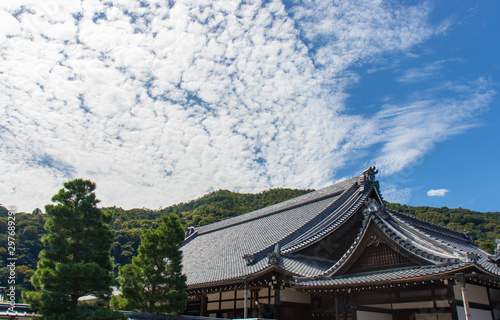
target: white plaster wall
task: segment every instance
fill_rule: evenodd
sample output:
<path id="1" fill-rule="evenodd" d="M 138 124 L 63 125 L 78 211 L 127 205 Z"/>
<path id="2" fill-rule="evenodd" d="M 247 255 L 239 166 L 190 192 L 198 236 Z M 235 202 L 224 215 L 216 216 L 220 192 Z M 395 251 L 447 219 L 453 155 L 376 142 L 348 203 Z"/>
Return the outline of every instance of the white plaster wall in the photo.
<path id="1" fill-rule="evenodd" d="M 490 305 L 488 297 L 487 288 L 485 287 L 474 285 L 467 283 L 466 286 L 466 292 L 469 302 L 479 303 L 481 304 Z M 457 300 L 463 301 L 462 300 L 461 286 L 462 285 L 458 284 L 454 286 L 455 298 Z"/>
<path id="2" fill-rule="evenodd" d="M 471 318 L 471 320 L 492 320 L 492 316 L 490 311 L 470 308 Z M 457 307 L 457 311 L 459 320 L 466 320 L 465 315 L 464 308 L 462 307 Z"/>
<path id="3" fill-rule="evenodd" d="M 281 301 L 298 303 L 310 304 L 311 302 L 311 295 L 305 292 L 300 292 L 294 289 L 288 287 L 286 288 L 280 292 L 280 299 Z"/>

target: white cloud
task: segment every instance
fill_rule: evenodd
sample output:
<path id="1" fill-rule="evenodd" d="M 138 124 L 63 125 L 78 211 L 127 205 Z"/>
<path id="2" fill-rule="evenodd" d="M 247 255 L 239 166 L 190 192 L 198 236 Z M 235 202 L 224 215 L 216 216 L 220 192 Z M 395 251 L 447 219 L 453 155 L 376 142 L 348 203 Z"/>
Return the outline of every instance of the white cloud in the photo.
<path id="1" fill-rule="evenodd" d="M 375 158 L 375 162 L 382 172 L 387 175 L 399 172 L 420 160 L 423 156 L 434 148 L 436 144 L 452 136 L 463 133 L 466 129 L 480 125 L 474 118 L 482 113 L 491 101 L 495 93 L 492 89 L 484 90 L 482 80 L 468 86 L 450 86 L 437 91 L 450 91 L 455 97 L 444 99 L 432 98 L 426 99 L 424 98 L 410 101 L 408 105 L 386 105 L 376 116 L 374 120 L 375 132 L 380 132 L 367 143 L 382 143 L 381 154 Z"/>
<path id="2" fill-rule="evenodd" d="M 442 197 L 446 195 L 449 191 L 450 190 L 444 189 L 432 189 L 427 192 L 427 196 L 432 197 L 439 196 L 437 197 Z"/>
<path id="3" fill-rule="evenodd" d="M 5 170 L 0 186 L 3 203 L 17 205 L 20 210 L 30 211 L 45 204 L 67 179 L 82 177 L 94 180 L 103 205 L 155 208 L 196 198 L 211 190 L 222 188 L 250 192 L 272 187 L 320 187 L 334 180 L 337 170 L 344 167 L 356 155 L 375 145 L 383 145 L 375 162 L 388 173 L 400 171 L 426 153 L 437 142 L 468 128 L 475 113 L 489 103 L 492 93 L 471 94 L 443 101 L 436 98 L 414 99 L 405 104 L 386 106 L 373 118 L 345 115 L 345 88 L 358 78 L 349 68 L 378 58 L 385 53 L 405 52 L 443 29 L 427 23 L 430 8 L 426 3 L 415 6 L 387 6 L 367 0 L 355 4 L 339 1 L 297 2 L 288 10 L 280 1 L 177 1 L 171 6 L 168 1 L 29 1 L 16 4 L 10 0 L 0 5 L 7 25 L 4 42 L 0 42 L 0 167 Z M 447 117 L 444 123 L 439 120 L 444 113 Z"/>
<path id="4" fill-rule="evenodd" d="M 0 43 L 4 41 L 5 41 L 7 36 L 11 36 L 19 34 L 21 30 L 19 22 L 9 13 L 5 11 L 0 9 Z"/>
<path id="5" fill-rule="evenodd" d="M 382 186 L 382 194 L 385 200 L 390 202 L 404 204 L 408 203 L 411 197 L 412 189 L 410 188 L 401 188 L 396 185 L 389 183 L 384 183 Z"/>
<path id="6" fill-rule="evenodd" d="M 425 81 L 431 78 L 438 76 L 439 72 L 444 68 L 446 63 L 455 62 L 464 62 L 460 59 L 455 59 L 457 58 L 453 59 L 441 60 L 430 63 L 425 63 L 422 67 L 418 68 L 412 68 L 405 70 L 402 75 L 398 79 L 398 81 L 404 83 L 412 83 L 421 81 Z"/>

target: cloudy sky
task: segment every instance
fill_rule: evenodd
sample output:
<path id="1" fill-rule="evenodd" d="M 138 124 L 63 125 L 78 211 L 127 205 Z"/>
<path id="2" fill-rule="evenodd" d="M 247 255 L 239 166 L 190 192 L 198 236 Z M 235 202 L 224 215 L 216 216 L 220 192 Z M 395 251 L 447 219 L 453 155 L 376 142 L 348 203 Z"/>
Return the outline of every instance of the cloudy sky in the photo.
<path id="1" fill-rule="evenodd" d="M 267 1 L 211 0 L 1 0 L 0 11 L 0 203 L 22 212 L 46 205 L 64 182 L 80 176 L 97 182 L 97 194 L 104 206 L 157 208 L 193 199 L 220 188 L 243 192 L 258 192 L 273 187 L 318 188 L 358 174 L 370 165 L 378 166 L 383 195 L 387 200 L 416 205 L 446 206 L 498 211 L 498 170 L 500 121 L 499 100 L 498 23 L 499 1 L 403 1 L 271 0 Z"/>

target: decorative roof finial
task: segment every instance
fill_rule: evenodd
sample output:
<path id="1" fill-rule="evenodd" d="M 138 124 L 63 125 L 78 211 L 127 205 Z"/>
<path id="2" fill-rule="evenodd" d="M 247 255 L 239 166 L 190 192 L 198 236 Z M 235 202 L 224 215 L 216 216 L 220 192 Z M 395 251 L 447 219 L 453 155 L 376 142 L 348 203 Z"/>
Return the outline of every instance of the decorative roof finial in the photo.
<path id="1" fill-rule="evenodd" d="M 363 172 L 364 180 L 367 181 L 371 181 L 369 182 L 375 181 L 375 176 L 378 172 L 378 171 L 375 166 L 371 167 L 370 167 L 364 171 Z"/>
<path id="2" fill-rule="evenodd" d="M 480 257 L 478 254 L 470 252 L 467 252 L 466 261 L 468 263 L 472 263 L 476 262 L 477 263 Z"/>
<path id="3" fill-rule="evenodd" d="M 277 265 L 279 264 L 281 255 L 280 254 L 280 248 L 279 244 L 276 244 L 275 247 L 274 251 L 268 255 L 269 264 L 273 265 Z"/>
<path id="4" fill-rule="evenodd" d="M 247 265 L 251 265 L 255 263 L 255 259 L 254 255 L 248 254 L 244 254 L 242 258 L 246 260 Z"/>
<path id="5" fill-rule="evenodd" d="M 468 231 L 464 230 L 463 232 L 462 230 L 462 233 L 468 242 L 472 244 L 475 244 L 473 235 Z"/>
<path id="6" fill-rule="evenodd" d="M 185 234 L 185 238 L 187 238 L 196 232 L 196 229 L 192 226 L 190 226 L 186 229 Z"/>

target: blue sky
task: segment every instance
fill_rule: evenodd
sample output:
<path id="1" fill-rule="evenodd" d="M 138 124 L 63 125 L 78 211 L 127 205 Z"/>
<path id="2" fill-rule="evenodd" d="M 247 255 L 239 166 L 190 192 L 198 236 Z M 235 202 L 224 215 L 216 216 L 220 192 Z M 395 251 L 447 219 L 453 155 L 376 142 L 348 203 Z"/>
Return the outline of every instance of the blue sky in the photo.
<path id="1" fill-rule="evenodd" d="M 190 200 L 220 188 L 243 192 L 257 192 L 274 187 L 319 188 L 355 175 L 375 164 L 380 172 L 378 176 L 385 200 L 416 205 L 462 207 L 483 211 L 497 211 L 498 147 L 500 110 L 497 92 L 500 86 L 498 54 L 500 46 L 498 38 L 500 4 L 496 1 L 277 1 L 236 1 L 84 0 L 6 1 L 0 3 L 0 165 L 3 174 L 0 183 L 0 203 L 24 212 L 45 206 L 65 181 L 82 176 L 97 182 L 97 193 L 104 206 L 156 208 Z"/>

